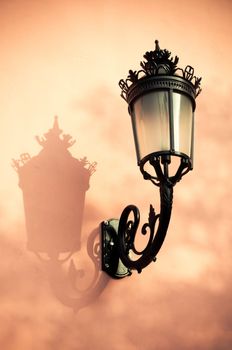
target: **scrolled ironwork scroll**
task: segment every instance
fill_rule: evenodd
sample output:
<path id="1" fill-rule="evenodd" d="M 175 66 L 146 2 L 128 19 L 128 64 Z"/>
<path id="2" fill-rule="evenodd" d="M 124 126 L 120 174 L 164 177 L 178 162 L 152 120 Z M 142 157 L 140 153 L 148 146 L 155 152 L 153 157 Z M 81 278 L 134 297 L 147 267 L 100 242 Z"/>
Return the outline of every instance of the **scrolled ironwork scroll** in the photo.
<path id="1" fill-rule="evenodd" d="M 156 260 L 156 256 L 160 249 L 164 241 L 168 227 L 171 215 L 173 196 L 173 186 L 172 186 L 166 182 L 160 186 L 160 214 L 156 214 L 152 205 L 150 205 L 150 210 L 148 220 L 148 222 L 143 225 L 141 229 L 141 234 L 146 235 L 148 233 L 149 237 L 145 248 L 140 251 L 135 248 L 135 241 L 140 219 L 140 215 L 139 210 L 136 206 L 130 205 L 125 208 L 120 217 L 118 233 L 119 251 L 121 262 L 131 270 L 136 269 L 140 274 L 144 268 L 152 262 Z M 130 251 L 139 256 L 137 260 L 132 260 L 130 256 Z M 156 224 L 158 221 L 158 227 L 155 233 Z M 133 213 L 133 219 L 129 218 Z"/>

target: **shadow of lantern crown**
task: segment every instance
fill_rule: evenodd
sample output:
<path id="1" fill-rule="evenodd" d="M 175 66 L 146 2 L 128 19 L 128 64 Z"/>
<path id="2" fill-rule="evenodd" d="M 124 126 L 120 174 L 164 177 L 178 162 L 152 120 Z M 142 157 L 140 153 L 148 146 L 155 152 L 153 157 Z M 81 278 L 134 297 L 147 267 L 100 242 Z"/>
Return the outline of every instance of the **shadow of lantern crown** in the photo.
<path id="1" fill-rule="evenodd" d="M 61 149 L 66 150 L 75 144 L 76 140 L 73 140 L 71 135 L 67 134 L 62 134 L 63 130 L 59 129 L 58 121 L 58 117 L 55 115 L 54 120 L 53 128 L 51 129 L 41 137 L 37 136 L 35 137 L 38 143 L 44 148 L 51 151 L 54 150 L 54 145 Z M 32 159 L 29 153 L 23 153 L 20 155 L 20 159 L 12 159 L 12 165 L 14 169 L 18 172 L 26 163 Z M 89 175 L 92 175 L 96 170 L 97 162 L 92 162 L 88 161 L 87 157 L 84 157 L 77 160 L 80 166 L 84 168 L 89 172 Z M 57 148 L 56 151 L 57 153 Z"/>

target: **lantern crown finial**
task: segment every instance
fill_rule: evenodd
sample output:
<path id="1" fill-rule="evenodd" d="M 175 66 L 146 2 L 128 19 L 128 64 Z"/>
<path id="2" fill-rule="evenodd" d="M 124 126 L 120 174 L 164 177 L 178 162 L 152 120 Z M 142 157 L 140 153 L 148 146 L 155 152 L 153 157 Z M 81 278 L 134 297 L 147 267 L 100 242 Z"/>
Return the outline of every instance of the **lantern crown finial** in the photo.
<path id="1" fill-rule="evenodd" d="M 157 40 L 155 40 L 155 51 L 159 51 L 160 49 L 159 45 L 159 41 Z"/>
<path id="2" fill-rule="evenodd" d="M 165 49 L 160 49 L 159 42 L 158 40 L 155 40 L 155 50 L 151 51 L 147 51 L 143 56 L 144 60 L 140 62 L 141 69 L 138 71 L 129 70 L 129 74 L 126 79 L 122 79 L 119 81 L 119 85 L 122 91 L 121 96 L 128 104 L 130 100 L 128 97 L 132 86 L 134 86 L 142 79 L 160 76 L 174 76 L 179 77 L 190 83 L 193 89 L 195 98 L 201 92 L 200 83 L 202 78 L 197 78 L 194 74 L 194 68 L 188 65 L 184 69 L 177 67 L 179 60 L 178 56 L 172 57 L 171 52 Z"/>

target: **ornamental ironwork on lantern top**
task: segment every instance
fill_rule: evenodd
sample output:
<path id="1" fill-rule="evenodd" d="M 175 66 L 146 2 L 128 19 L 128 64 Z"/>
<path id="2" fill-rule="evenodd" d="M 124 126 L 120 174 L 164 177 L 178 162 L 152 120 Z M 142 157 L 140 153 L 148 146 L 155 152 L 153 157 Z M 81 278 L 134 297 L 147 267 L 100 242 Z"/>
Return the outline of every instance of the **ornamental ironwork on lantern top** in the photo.
<path id="1" fill-rule="evenodd" d="M 158 39 L 155 42 L 155 51 L 147 51 L 144 55 L 144 61 L 139 62 L 142 69 L 138 71 L 129 70 L 129 74 L 126 79 L 122 79 L 118 82 L 121 89 L 121 97 L 130 105 L 138 97 L 147 92 L 158 89 L 173 88 L 174 90 L 178 90 L 190 96 L 193 102 L 193 104 L 195 109 L 195 99 L 201 91 L 200 84 L 202 80 L 194 75 L 194 68 L 188 64 L 184 69 L 177 67 L 179 60 L 177 56 L 171 58 L 171 52 L 165 49 L 160 49 Z"/>

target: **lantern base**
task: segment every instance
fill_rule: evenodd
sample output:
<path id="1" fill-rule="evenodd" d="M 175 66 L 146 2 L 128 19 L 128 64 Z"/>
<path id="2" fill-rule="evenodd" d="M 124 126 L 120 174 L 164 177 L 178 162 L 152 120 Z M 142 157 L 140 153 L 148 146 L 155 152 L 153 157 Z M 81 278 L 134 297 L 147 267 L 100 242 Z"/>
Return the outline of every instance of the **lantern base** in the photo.
<path id="1" fill-rule="evenodd" d="M 144 179 L 153 181 L 152 183 L 160 187 L 161 182 L 168 181 L 171 186 L 173 186 L 179 181 L 180 181 L 183 176 L 191 170 L 193 169 L 192 159 L 187 155 L 183 153 L 178 152 L 169 150 L 170 151 L 164 151 L 156 152 L 149 154 L 137 162 L 139 166 Z M 180 158 L 180 162 L 173 176 L 169 176 L 169 172 L 168 168 L 171 162 L 171 156 L 176 156 Z M 154 171 L 154 175 L 144 169 L 148 163 L 151 165 Z"/>
<path id="2" fill-rule="evenodd" d="M 118 248 L 117 250 L 118 244 L 118 230 L 119 220 L 115 219 L 110 219 L 101 223 L 101 227 L 102 237 L 102 270 L 104 271 L 111 277 L 118 279 L 131 275 L 131 271 L 124 265 L 119 257 Z"/>

